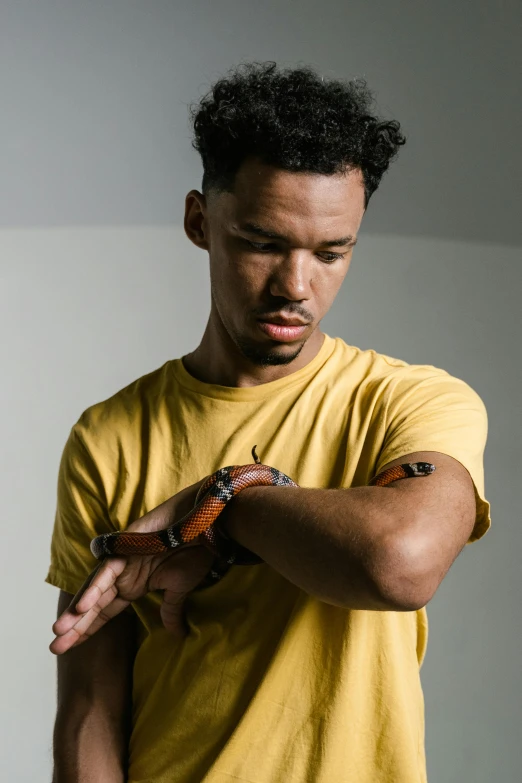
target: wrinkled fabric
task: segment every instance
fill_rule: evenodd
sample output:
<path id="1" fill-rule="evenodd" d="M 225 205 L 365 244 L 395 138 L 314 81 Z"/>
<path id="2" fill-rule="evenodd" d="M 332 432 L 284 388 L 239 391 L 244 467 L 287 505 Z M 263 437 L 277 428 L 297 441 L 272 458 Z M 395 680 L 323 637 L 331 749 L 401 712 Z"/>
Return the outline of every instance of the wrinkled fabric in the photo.
<path id="1" fill-rule="evenodd" d="M 135 663 L 133 691 L 134 712 L 128 783 L 422 783 L 426 778 L 424 750 L 424 707 L 419 672 L 427 642 L 426 610 L 407 612 L 356 611 L 328 605 L 303 592 L 267 565 L 233 566 L 221 582 L 189 596 L 187 603 L 188 639 L 176 642 L 162 627 L 159 614 L 161 595 L 153 592 L 134 604 L 140 626 L 140 644 Z M 414 365 L 326 336 L 320 351 L 308 365 L 284 378 L 254 387 L 235 388 L 203 383 L 190 376 L 180 359 L 174 359 L 84 412 L 71 431 L 60 464 L 57 507 L 47 582 L 74 594 L 96 564 L 88 548 L 92 537 L 122 528 L 185 487 L 227 465 L 250 463 L 254 444 L 261 461 L 280 469 L 303 487 L 344 488 L 364 485 L 390 461 L 414 451 L 439 451 L 454 457 L 468 469 L 475 487 L 477 514 L 470 542 L 479 539 L 490 526 L 490 506 L 484 495 L 483 455 L 487 434 L 487 413 L 481 398 L 468 384 L 431 365 Z"/>

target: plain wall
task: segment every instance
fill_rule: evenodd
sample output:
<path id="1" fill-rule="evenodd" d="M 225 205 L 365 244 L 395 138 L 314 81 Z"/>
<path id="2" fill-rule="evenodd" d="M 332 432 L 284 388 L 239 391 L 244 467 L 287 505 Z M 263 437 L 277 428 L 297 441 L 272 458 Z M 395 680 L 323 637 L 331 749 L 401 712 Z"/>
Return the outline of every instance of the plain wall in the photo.
<path id="1" fill-rule="evenodd" d="M 326 76 L 367 78 L 383 115 L 400 119 L 409 140 L 371 201 L 348 277 L 323 329 L 352 343 L 412 362 L 438 365 L 471 384 L 484 399 L 491 428 L 485 458 L 486 495 L 492 504 L 493 531 L 462 553 L 429 607 L 430 641 L 422 675 L 426 699 L 429 783 L 509 783 L 520 780 L 522 709 L 519 558 L 521 539 L 518 471 L 522 420 L 520 398 L 521 185 L 519 0 L 441 0 L 437 3 L 292 0 L 194 0 L 184 3 L 167 0 L 0 0 L 0 330 L 0 487 L 3 509 L 0 573 L 3 602 L 0 690 L 1 779 L 25 783 L 50 779 L 50 754 L 55 692 L 55 660 L 48 651 L 58 591 L 44 584 L 54 513 L 58 461 L 71 426 L 87 406 L 106 397 L 139 376 L 194 348 L 203 332 L 209 305 L 208 260 L 188 242 L 181 228 L 184 194 L 201 183 L 201 164 L 190 143 L 187 107 L 206 92 L 211 82 L 242 60 L 275 60 L 281 65 L 311 64 Z"/>
<path id="2" fill-rule="evenodd" d="M 176 224 L 182 200 L 199 175 L 199 158 L 191 148 L 187 108 L 208 90 L 210 83 L 243 60 L 275 60 L 280 66 L 311 65 L 327 77 L 364 77 L 376 95 L 378 108 L 386 118 L 399 119 L 408 140 L 367 217 L 367 230 L 373 233 L 442 237 L 522 245 L 522 222 L 519 218 L 522 198 L 522 48 L 520 44 L 521 0 L 439 0 L 430 3 L 411 0 L 185 0 L 0 0 L 0 94 L 2 98 L 0 204 L 0 226 Z"/>

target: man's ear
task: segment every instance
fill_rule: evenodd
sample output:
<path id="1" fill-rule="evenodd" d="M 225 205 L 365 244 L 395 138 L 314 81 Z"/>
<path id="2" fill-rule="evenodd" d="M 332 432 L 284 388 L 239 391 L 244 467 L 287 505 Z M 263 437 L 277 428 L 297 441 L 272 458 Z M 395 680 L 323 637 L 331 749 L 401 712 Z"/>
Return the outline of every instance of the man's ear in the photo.
<path id="1" fill-rule="evenodd" d="M 208 222 L 206 217 L 207 211 L 207 201 L 205 196 L 197 190 L 191 190 L 187 195 L 185 201 L 184 230 L 191 242 L 201 249 L 209 251 L 208 230 Z"/>

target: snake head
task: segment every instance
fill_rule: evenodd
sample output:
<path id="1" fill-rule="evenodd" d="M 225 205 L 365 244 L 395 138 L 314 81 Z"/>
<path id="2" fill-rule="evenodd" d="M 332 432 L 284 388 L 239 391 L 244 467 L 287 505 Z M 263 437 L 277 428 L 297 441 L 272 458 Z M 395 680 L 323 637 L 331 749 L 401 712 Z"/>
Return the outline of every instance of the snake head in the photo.
<path id="1" fill-rule="evenodd" d="M 118 537 L 119 533 L 115 532 L 116 533 L 110 533 L 102 534 L 93 539 L 90 544 L 90 550 L 96 559 L 101 560 L 110 555 L 113 554 L 113 549 L 111 545 L 114 539 Z"/>
<path id="2" fill-rule="evenodd" d="M 428 475 L 434 472 L 436 468 L 432 463 L 424 462 L 418 462 L 409 464 L 415 476 L 421 476 Z"/>

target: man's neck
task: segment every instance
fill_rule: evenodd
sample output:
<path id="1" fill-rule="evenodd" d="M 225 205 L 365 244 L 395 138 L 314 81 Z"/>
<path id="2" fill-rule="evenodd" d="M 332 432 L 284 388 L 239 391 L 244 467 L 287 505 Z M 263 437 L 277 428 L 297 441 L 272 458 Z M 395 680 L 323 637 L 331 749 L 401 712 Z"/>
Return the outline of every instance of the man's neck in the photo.
<path id="1" fill-rule="evenodd" d="M 228 335 L 220 335 L 209 322 L 199 346 L 192 352 L 182 357 L 185 369 L 195 378 L 205 383 L 233 387 L 251 387 L 271 382 L 295 373 L 314 359 L 323 345 L 325 335 L 317 328 L 306 342 L 298 356 L 288 364 L 271 365 L 265 366 L 256 364 L 246 358 Z"/>

